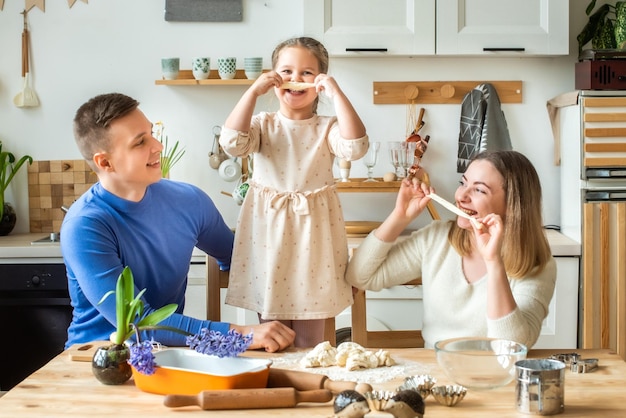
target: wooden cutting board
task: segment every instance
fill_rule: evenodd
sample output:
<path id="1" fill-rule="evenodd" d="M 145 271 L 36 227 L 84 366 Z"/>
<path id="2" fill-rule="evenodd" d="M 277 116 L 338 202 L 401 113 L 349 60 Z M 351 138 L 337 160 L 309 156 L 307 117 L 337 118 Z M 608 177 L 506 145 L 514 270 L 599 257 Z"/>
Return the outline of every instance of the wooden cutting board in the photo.
<path id="1" fill-rule="evenodd" d="M 91 362 L 93 358 L 95 351 L 100 347 L 109 345 L 112 343 L 109 341 L 95 341 L 89 343 L 81 344 L 77 344 L 72 346 L 66 351 L 72 361 Z"/>

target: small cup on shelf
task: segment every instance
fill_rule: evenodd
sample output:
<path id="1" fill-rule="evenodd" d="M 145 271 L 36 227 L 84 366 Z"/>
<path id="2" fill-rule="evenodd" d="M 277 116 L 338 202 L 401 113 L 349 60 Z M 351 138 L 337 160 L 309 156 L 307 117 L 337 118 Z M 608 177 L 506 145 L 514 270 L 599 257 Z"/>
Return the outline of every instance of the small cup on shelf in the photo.
<path id="1" fill-rule="evenodd" d="M 218 67 L 218 73 L 221 79 L 234 79 L 236 74 L 236 57 L 221 57 L 217 59 Z"/>
<path id="2" fill-rule="evenodd" d="M 263 61 L 263 57 L 245 57 L 244 60 L 244 68 L 245 74 L 248 79 L 255 79 L 259 77 L 262 73 Z"/>
<path id="3" fill-rule="evenodd" d="M 210 68 L 210 57 L 197 57 L 192 59 L 192 71 L 193 75 L 196 80 L 203 80 L 209 78 Z"/>
<path id="4" fill-rule="evenodd" d="M 177 79 L 180 69 L 180 58 L 174 57 L 168 58 L 161 58 L 161 66 L 163 78 L 167 80 L 173 80 Z"/>

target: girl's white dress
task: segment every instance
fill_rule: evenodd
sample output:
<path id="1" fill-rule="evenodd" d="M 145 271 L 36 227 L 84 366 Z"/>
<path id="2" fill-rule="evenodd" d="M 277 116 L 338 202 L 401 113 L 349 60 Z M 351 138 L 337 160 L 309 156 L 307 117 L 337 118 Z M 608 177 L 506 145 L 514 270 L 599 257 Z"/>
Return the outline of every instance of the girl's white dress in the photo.
<path id="1" fill-rule="evenodd" d="M 334 185 L 333 165 L 335 156 L 349 160 L 360 159 L 368 150 L 368 136 L 351 141 L 341 138 L 335 116 L 316 116 L 306 120 L 291 120 L 278 113 L 261 113 L 254 116 L 248 134 L 223 127 L 219 142 L 230 156 L 245 156 L 253 154 L 253 174 L 237 223 L 226 303 L 261 313 L 262 319 L 321 319 L 335 316 L 353 303 L 351 287 L 344 279 L 348 258 L 347 240 L 341 204 Z"/>

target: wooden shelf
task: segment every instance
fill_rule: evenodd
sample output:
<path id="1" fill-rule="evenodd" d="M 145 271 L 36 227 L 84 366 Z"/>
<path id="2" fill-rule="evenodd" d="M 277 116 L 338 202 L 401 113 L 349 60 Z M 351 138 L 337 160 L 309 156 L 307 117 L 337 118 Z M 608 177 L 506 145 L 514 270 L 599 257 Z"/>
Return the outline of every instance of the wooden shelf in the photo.
<path id="1" fill-rule="evenodd" d="M 209 78 L 205 80 L 196 80 L 193 76 L 192 70 L 181 70 L 177 79 L 173 80 L 167 80 L 163 79 L 154 81 L 156 85 L 171 85 L 178 86 L 189 85 L 193 86 L 198 85 L 240 85 L 247 86 L 253 84 L 254 79 L 246 79 L 245 72 L 243 69 L 238 69 L 234 79 L 222 79 L 220 78 L 217 70 L 211 70 L 209 74 Z M 262 70 L 265 72 L 269 70 Z"/>
<path id="2" fill-rule="evenodd" d="M 369 193 L 373 192 L 384 193 L 396 193 L 399 189 L 401 181 L 384 182 L 381 178 L 375 178 L 378 182 L 365 182 L 366 178 L 353 178 L 346 182 L 342 182 L 341 179 L 336 179 L 336 188 L 338 192 L 351 193 Z"/>

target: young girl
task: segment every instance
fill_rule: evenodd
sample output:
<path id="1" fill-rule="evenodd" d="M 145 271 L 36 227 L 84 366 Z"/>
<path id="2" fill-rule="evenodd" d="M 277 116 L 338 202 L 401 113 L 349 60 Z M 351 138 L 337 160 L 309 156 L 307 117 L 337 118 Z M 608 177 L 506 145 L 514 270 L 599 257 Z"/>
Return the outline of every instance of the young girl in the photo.
<path id="1" fill-rule="evenodd" d="M 253 176 L 238 219 L 226 303 L 258 312 L 260 321 L 280 320 L 296 332 L 295 347 L 312 347 L 324 340 L 324 318 L 335 316 L 353 303 L 351 288 L 344 279 L 348 256 L 346 235 L 341 205 L 334 187 L 333 164 L 335 156 L 348 160 L 360 159 L 368 150 L 368 139 L 364 125 L 351 104 L 334 79 L 326 74 L 328 67 L 328 54 L 323 45 L 314 39 L 303 37 L 288 40 L 278 45 L 272 55 L 272 71 L 262 74 L 244 94 L 225 122 L 219 142 L 232 157 L 254 154 Z M 262 112 L 253 116 L 257 98 L 273 89 L 281 106 L 278 112 Z M 336 116 L 317 116 L 316 110 L 320 91 L 333 102 Z"/>

